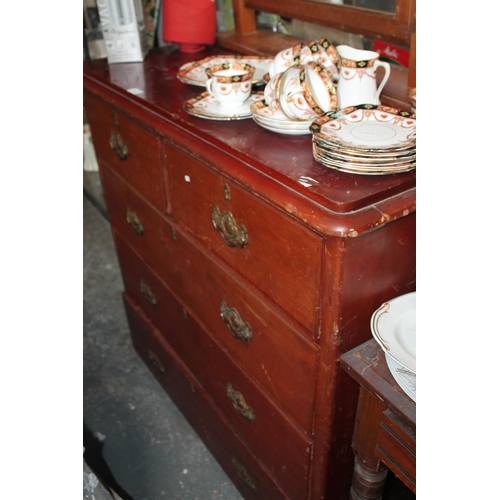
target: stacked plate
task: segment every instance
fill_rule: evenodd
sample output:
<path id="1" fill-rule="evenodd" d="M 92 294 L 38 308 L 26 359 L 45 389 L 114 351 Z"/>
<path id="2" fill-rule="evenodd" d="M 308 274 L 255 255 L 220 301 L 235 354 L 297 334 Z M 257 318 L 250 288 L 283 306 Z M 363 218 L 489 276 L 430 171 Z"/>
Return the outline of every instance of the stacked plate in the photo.
<path id="1" fill-rule="evenodd" d="M 312 121 L 294 120 L 289 119 L 280 109 L 274 106 L 268 106 L 263 99 L 250 105 L 250 110 L 253 119 L 257 124 L 266 129 L 278 133 L 292 135 L 301 135 L 310 134 L 310 128 Z"/>
<path id="2" fill-rule="evenodd" d="M 371 330 L 374 337 L 384 351 L 389 370 L 401 388 L 412 400 L 416 402 L 416 291 L 398 297 L 383 304 L 373 313 L 371 320 Z"/>
<path id="3" fill-rule="evenodd" d="M 314 159 L 327 167 L 350 173 L 366 175 L 383 175 L 407 172 L 416 168 L 416 115 L 409 112 L 385 106 L 362 105 L 347 108 L 337 111 L 328 112 L 314 121 L 311 126 Z"/>

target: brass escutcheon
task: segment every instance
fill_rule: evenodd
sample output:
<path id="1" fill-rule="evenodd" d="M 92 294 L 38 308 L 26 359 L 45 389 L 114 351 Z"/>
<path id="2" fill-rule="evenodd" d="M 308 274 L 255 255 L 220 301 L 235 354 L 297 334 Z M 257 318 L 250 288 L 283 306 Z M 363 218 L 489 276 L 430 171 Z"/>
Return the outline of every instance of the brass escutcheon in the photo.
<path id="1" fill-rule="evenodd" d="M 233 388 L 232 384 L 228 382 L 226 390 L 227 395 L 237 412 L 241 416 L 246 420 L 251 423 L 253 423 L 255 419 L 255 415 L 254 411 L 251 407 L 247 405 L 244 398 L 241 393 L 237 391 Z"/>
<path id="2" fill-rule="evenodd" d="M 243 248 L 248 245 L 248 237 L 245 226 L 237 224 L 232 214 L 228 211 L 221 213 L 217 205 L 214 205 L 212 212 L 212 221 L 215 227 L 222 237 L 228 246 Z"/>
<path id="3" fill-rule="evenodd" d="M 237 474 L 242 480 L 252 491 L 257 492 L 257 486 L 256 482 L 248 473 L 245 467 L 234 457 L 232 457 L 232 465 L 235 470 Z"/>
<path id="4" fill-rule="evenodd" d="M 126 218 L 127 222 L 132 228 L 137 235 L 142 235 L 144 232 L 144 226 L 142 222 L 139 218 L 137 214 L 129 208 L 127 208 L 126 214 Z"/>
<path id="5" fill-rule="evenodd" d="M 148 354 L 149 358 L 154 366 L 162 372 L 162 373 L 166 371 L 164 366 L 155 352 L 150 349 L 149 348 Z"/>
<path id="6" fill-rule="evenodd" d="M 252 339 L 252 331 L 251 327 L 249 323 L 242 320 L 241 316 L 235 308 L 229 308 L 224 300 L 222 300 L 220 306 L 220 314 L 222 319 L 227 326 L 230 332 L 235 338 L 243 341 L 248 342 Z"/>
<path id="7" fill-rule="evenodd" d="M 156 297 L 153 293 L 148 285 L 142 280 L 140 282 L 140 290 L 141 292 L 144 296 L 146 300 L 150 305 L 155 306 L 158 304 Z"/>
<path id="8" fill-rule="evenodd" d="M 128 156 L 128 146 L 122 138 L 117 132 L 111 131 L 110 138 L 110 144 L 111 148 L 115 151 L 120 160 L 125 160 Z"/>

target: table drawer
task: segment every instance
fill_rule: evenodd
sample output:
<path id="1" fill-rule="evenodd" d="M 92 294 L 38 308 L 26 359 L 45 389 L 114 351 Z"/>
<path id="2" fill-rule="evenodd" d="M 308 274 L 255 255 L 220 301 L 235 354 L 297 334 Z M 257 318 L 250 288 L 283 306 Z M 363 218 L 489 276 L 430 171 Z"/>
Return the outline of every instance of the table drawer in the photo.
<path id="1" fill-rule="evenodd" d="M 416 486 L 416 437 L 415 432 L 406 425 L 395 415 L 389 410 L 385 410 L 382 415 L 375 454 L 395 473 L 408 488 L 415 492 Z"/>
<path id="2" fill-rule="evenodd" d="M 216 408 L 207 397 L 205 392 L 198 382 L 175 357 L 159 333 L 145 316 L 142 310 L 129 294 L 125 293 L 123 298 L 131 333 L 132 341 L 135 349 L 174 402 L 243 495 L 250 500 L 288 500 L 288 498 L 274 482 L 266 471 L 232 431 Z"/>
<path id="3" fill-rule="evenodd" d="M 175 312 L 170 318 L 171 322 L 169 330 L 178 329 L 177 334 L 186 338 L 189 348 L 180 357 L 222 413 L 225 419 L 242 439 L 246 446 L 264 466 L 280 487 L 286 492 L 290 499 L 305 499 L 307 491 L 307 481 L 303 481 L 309 473 L 312 445 L 310 441 L 295 428 L 283 415 L 231 361 L 192 319 L 184 316 L 180 305 L 172 303 L 169 309 Z M 161 350 L 148 353 L 151 363 L 161 372 L 166 370 L 164 355 Z M 164 337 L 169 339 L 173 337 L 169 331 Z"/>
<path id="4" fill-rule="evenodd" d="M 257 382 L 264 390 L 304 432 L 311 434 L 314 403 L 314 393 L 317 359 L 316 348 L 282 322 L 247 292 L 243 288 L 236 293 L 224 272 L 215 270 L 213 264 L 201 255 L 195 256 L 194 249 L 180 246 L 181 254 L 191 264 L 186 271 L 184 283 L 191 283 L 198 274 L 198 266 L 205 271 L 205 279 L 199 280 L 199 287 L 188 287 L 188 291 L 180 290 L 181 300 L 187 298 L 187 304 L 196 304 L 196 316 L 200 318 L 219 346 L 241 366 L 247 375 Z M 182 357 L 189 354 L 192 339 L 169 330 L 172 315 L 168 312 L 172 299 L 170 293 L 162 282 L 141 260 L 116 232 L 115 241 L 126 290 L 136 299 L 152 321 L 162 331 L 169 332 L 168 340 Z M 251 327 L 251 340 L 244 340 L 233 336 L 219 312 L 220 297 L 229 295 L 242 313 L 246 324 Z M 183 272 L 181 266 L 173 266 Z"/>
<path id="5" fill-rule="evenodd" d="M 139 300 L 158 327 L 163 328 L 169 320 L 162 312 L 162 307 L 156 307 L 146 304 L 146 297 L 140 292 L 142 279 L 144 291 L 148 287 L 157 298 L 164 292 L 160 280 L 182 301 L 213 336 L 221 347 L 239 364 L 245 367 L 246 371 L 306 433 L 312 433 L 312 426 L 318 353 L 317 346 L 293 329 L 267 300 L 265 296 L 255 296 L 243 282 L 238 281 L 194 245 L 179 231 L 175 231 L 161 215 L 150 207 L 112 174 L 104 170 L 103 178 L 108 200 L 108 210 L 111 222 L 118 232 L 115 241 L 126 287 Z M 131 226 L 127 221 L 127 211 L 136 214 L 137 226 Z M 124 241 L 148 264 L 149 270 L 127 246 Z M 138 227 L 143 228 L 142 232 L 133 230 Z M 235 338 L 243 332 L 242 338 Z M 248 331 L 252 337 L 248 341 Z M 149 269 L 155 270 L 155 276 Z"/>
<path id="6" fill-rule="evenodd" d="M 162 211 L 166 210 L 165 194 L 161 164 L 161 142 L 157 136 L 89 94 L 85 94 L 85 109 L 92 133 L 92 137 L 98 158 L 100 164 L 104 162 L 130 183 Z"/>
<path id="7" fill-rule="evenodd" d="M 166 144 L 166 165 L 168 184 L 168 195 L 172 212 L 175 218 L 180 221 L 209 248 L 255 285 L 311 332 L 315 332 L 318 326 L 323 241 L 320 236 L 293 219 L 176 148 Z"/>

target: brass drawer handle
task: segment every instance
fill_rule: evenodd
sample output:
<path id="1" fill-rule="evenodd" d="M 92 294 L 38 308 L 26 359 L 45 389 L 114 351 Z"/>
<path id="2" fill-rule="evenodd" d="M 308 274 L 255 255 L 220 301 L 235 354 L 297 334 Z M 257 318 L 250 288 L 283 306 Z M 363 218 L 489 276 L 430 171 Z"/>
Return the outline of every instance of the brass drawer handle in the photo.
<path id="1" fill-rule="evenodd" d="M 212 221 L 215 227 L 222 237 L 228 246 L 243 248 L 247 246 L 248 242 L 248 237 L 245 226 L 237 224 L 232 214 L 228 211 L 221 213 L 217 205 L 214 205 L 212 212 Z"/>
<path id="2" fill-rule="evenodd" d="M 242 480 L 252 491 L 257 492 L 257 486 L 256 482 L 249 474 L 244 466 L 234 457 L 232 457 L 232 465 L 237 474 Z"/>
<path id="3" fill-rule="evenodd" d="M 132 228 L 137 235 L 142 235 L 144 232 L 144 226 L 142 222 L 136 213 L 130 209 L 128 207 L 126 213 L 126 218 L 127 222 Z"/>
<path id="4" fill-rule="evenodd" d="M 228 397 L 231 402 L 239 415 L 246 419 L 248 422 L 253 423 L 255 419 L 255 414 L 253 409 L 249 406 L 247 404 L 242 394 L 235 390 L 230 382 L 229 384 L 228 382 L 226 392 Z"/>
<path id="5" fill-rule="evenodd" d="M 165 372 L 165 368 L 164 366 L 155 352 L 150 349 L 149 348 L 148 354 L 149 358 L 154 366 L 158 369 L 163 373 Z"/>
<path id="6" fill-rule="evenodd" d="M 252 339 L 252 331 L 251 327 L 249 323 L 242 320 L 241 316 L 235 308 L 229 308 L 224 300 L 222 300 L 220 306 L 220 314 L 222 319 L 226 324 L 231 334 L 237 339 L 247 342 Z"/>
<path id="7" fill-rule="evenodd" d="M 110 145 L 112 149 L 116 153 L 120 160 L 125 160 L 128 156 L 128 147 L 126 143 L 118 132 L 111 131 L 110 138 Z"/>
<path id="8" fill-rule="evenodd" d="M 155 306 L 158 304 L 156 297 L 147 284 L 142 280 L 141 279 L 140 286 L 140 290 L 141 292 L 144 296 L 146 300 L 150 305 Z"/>

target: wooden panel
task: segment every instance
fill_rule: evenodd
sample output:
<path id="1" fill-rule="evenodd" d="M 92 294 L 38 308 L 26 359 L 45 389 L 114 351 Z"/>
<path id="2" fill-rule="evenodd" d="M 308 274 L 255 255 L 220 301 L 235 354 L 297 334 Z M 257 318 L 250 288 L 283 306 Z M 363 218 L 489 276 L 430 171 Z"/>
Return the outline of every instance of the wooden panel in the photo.
<path id="1" fill-rule="evenodd" d="M 190 337 L 191 348 L 180 356 L 217 406 L 223 413 L 225 418 L 242 438 L 248 448 L 264 465 L 290 499 L 305 499 L 307 488 L 307 479 L 312 448 L 311 443 L 293 427 L 273 405 L 267 400 L 247 377 L 239 371 L 214 343 L 201 331 L 193 321 L 188 322 L 183 318 L 179 321 L 172 317 L 171 329 L 179 329 L 180 334 Z M 155 366 L 161 372 L 164 365 L 165 353 L 157 350 L 148 355 Z M 236 391 L 238 400 L 236 409 L 229 394 L 229 389 Z M 253 418 L 250 422 L 249 415 Z"/>
<path id="2" fill-rule="evenodd" d="M 226 351 L 305 432 L 312 433 L 312 424 L 317 364 L 317 347 L 298 334 L 268 307 L 246 289 L 233 281 L 229 275 L 189 244 L 181 234 L 177 234 L 177 257 L 170 253 L 164 267 L 176 270 L 183 276 L 182 285 L 175 291 L 190 312 L 204 324 L 220 347 Z M 116 232 L 115 241 L 126 290 L 134 297 L 153 322 L 162 331 L 167 332 L 171 322 L 170 305 L 173 299 L 163 283 L 140 259 Z M 221 317 L 220 306 L 222 300 L 226 300 L 229 308 L 234 308 L 241 318 L 250 328 L 252 338 L 248 341 L 235 338 Z M 172 331 L 168 340 L 181 356 L 191 350 L 192 338 Z M 148 294 L 148 289 L 155 298 L 152 304 Z"/>
<path id="3" fill-rule="evenodd" d="M 352 33 L 356 33 L 409 45 L 411 35 L 415 30 L 415 0 L 398 0 L 395 14 L 379 12 L 374 10 L 341 5 L 334 5 L 306 0 L 245 0 L 245 5 L 253 9 L 272 13 L 312 23 L 331 27 Z"/>
<path id="4" fill-rule="evenodd" d="M 309 330 L 313 337 L 318 325 L 322 238 L 304 226 L 297 223 L 269 205 L 175 148 L 168 145 L 166 164 L 172 215 L 182 223 L 209 248 L 260 289 Z M 244 247 L 229 246 L 214 226 L 212 214 L 215 206 L 221 214 L 227 213 L 247 236 L 248 242 Z"/>
<path id="5" fill-rule="evenodd" d="M 166 207 L 161 165 L 160 141 L 157 137 L 120 113 L 89 94 L 84 94 L 86 115 L 91 128 L 92 138 L 96 151 L 99 163 L 105 163 L 112 168 L 121 176 L 135 186 L 137 190 L 150 199 L 160 210 L 165 211 Z M 115 146 L 114 150 L 111 143 Z"/>
<path id="6" fill-rule="evenodd" d="M 125 293 L 123 298 L 134 348 L 198 434 L 221 465 L 245 498 L 249 500 L 261 500 L 265 498 L 271 500 L 287 500 L 286 496 L 272 480 L 256 459 L 233 432 L 215 406 L 211 403 L 203 389 L 192 375 L 170 349 L 159 333 L 149 321 L 133 298 Z"/>

